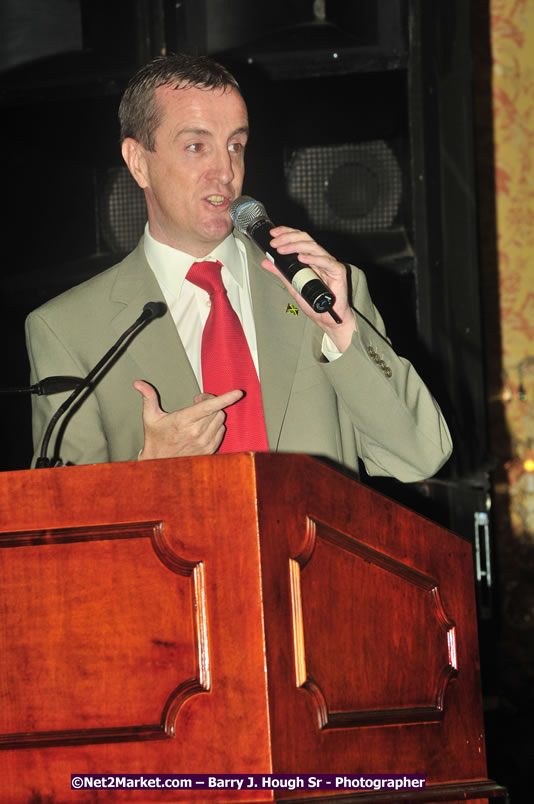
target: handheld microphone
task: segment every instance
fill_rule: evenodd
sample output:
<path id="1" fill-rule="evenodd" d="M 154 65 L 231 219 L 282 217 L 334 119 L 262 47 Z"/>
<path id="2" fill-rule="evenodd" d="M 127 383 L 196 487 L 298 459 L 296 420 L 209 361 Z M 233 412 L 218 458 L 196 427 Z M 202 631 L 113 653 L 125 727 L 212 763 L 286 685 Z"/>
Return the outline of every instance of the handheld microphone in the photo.
<path id="1" fill-rule="evenodd" d="M 338 324 L 342 322 L 332 308 L 335 302 L 335 296 L 310 267 L 300 261 L 296 253 L 286 255 L 281 254 L 275 249 L 270 246 L 271 236 L 270 231 L 275 225 L 269 218 L 265 208 L 260 202 L 243 194 L 230 205 L 229 212 L 235 228 L 255 242 L 267 253 L 272 257 L 276 266 L 284 276 L 311 307 L 315 312 L 320 313 L 328 312 Z"/>
<path id="2" fill-rule="evenodd" d="M 49 459 L 47 455 L 50 439 L 56 424 L 61 417 L 71 406 L 84 390 L 94 387 L 93 381 L 109 362 L 127 338 L 146 326 L 149 322 L 164 315 L 167 310 L 165 302 L 148 302 L 144 307 L 142 313 L 136 320 L 119 338 L 94 367 L 78 385 L 73 392 L 58 409 L 47 426 L 42 442 L 40 454 L 36 461 L 36 468 L 47 468 L 53 466 L 61 466 L 62 462 L 57 454 L 58 446 L 58 438 L 56 441 L 53 458 Z"/>

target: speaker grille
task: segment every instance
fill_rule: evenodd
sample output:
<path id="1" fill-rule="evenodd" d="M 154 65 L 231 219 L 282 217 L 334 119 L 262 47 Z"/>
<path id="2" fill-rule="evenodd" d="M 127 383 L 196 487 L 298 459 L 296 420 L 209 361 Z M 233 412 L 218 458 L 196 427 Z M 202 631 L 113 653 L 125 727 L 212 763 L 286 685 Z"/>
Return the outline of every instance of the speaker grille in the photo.
<path id="1" fill-rule="evenodd" d="M 285 171 L 288 194 L 292 200 L 300 204 L 306 211 L 314 228 L 349 233 L 362 233 L 388 230 L 396 223 L 401 206 L 403 194 L 402 172 L 398 161 L 391 147 L 382 140 L 349 144 L 304 147 L 292 151 L 285 159 Z"/>
<path id="2" fill-rule="evenodd" d="M 146 205 L 143 191 L 134 180 L 126 166 L 121 166 L 108 169 L 102 172 L 98 180 L 100 187 L 97 194 L 99 229 L 103 243 L 104 249 L 119 253 L 131 251 L 136 245 L 143 232 L 147 217 Z"/>

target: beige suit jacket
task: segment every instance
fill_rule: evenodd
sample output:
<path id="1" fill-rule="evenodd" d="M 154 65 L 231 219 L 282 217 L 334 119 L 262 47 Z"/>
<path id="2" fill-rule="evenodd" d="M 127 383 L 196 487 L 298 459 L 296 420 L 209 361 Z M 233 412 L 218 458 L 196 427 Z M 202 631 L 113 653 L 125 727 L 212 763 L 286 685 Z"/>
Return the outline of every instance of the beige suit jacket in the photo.
<path id="1" fill-rule="evenodd" d="M 403 481 L 416 481 L 435 474 L 451 453 L 450 434 L 438 406 L 410 363 L 397 355 L 385 337 L 384 325 L 371 300 L 363 272 L 352 268 L 353 300 L 357 311 L 357 331 L 349 348 L 339 359 L 328 364 L 321 355 L 322 331 L 302 313 L 296 316 L 286 311 L 291 300 L 280 280 L 260 267 L 261 252 L 246 239 L 259 358 L 259 368 L 269 447 L 272 451 L 299 452 L 326 457 L 357 471 L 359 455 L 370 475 L 392 475 Z M 143 445 L 142 399 L 132 386 L 134 379 L 145 379 L 158 389 L 162 406 L 167 412 L 189 406 L 200 390 L 171 317 L 168 313 L 142 330 L 71 416 L 64 431 L 59 452 L 64 462 L 93 463 L 135 459 Z M 43 305 L 28 316 L 26 327 L 32 383 L 49 375 L 87 375 L 119 335 L 140 315 L 145 302 L 163 300 L 162 292 L 146 261 L 142 243 L 119 264 Z M 46 425 L 66 395 L 34 397 L 33 422 L 34 443 L 37 455 Z"/>

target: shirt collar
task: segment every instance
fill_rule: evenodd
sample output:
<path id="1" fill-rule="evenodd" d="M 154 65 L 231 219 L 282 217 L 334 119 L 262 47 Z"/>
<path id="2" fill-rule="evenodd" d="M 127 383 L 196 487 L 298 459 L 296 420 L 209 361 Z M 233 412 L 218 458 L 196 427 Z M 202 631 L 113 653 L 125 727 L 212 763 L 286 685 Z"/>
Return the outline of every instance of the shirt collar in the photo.
<path id="1" fill-rule="evenodd" d="M 244 282 L 243 271 L 243 264 L 241 256 L 241 246 L 231 233 L 211 252 L 200 260 L 186 253 L 158 241 L 151 236 L 148 221 L 144 233 L 144 248 L 146 258 L 162 289 L 176 294 L 180 293 L 187 272 L 194 262 L 219 260 L 228 270 L 236 282 L 242 287 Z"/>

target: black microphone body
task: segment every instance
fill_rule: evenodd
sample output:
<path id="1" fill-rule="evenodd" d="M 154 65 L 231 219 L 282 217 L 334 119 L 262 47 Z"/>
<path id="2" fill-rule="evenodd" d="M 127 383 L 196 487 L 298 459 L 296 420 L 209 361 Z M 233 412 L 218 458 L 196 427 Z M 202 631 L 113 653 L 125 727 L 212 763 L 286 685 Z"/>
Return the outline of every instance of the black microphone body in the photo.
<path id="1" fill-rule="evenodd" d="M 335 296 L 310 267 L 300 261 L 297 254 L 281 254 L 275 249 L 270 246 L 271 237 L 270 230 L 276 226 L 268 217 L 264 206 L 259 202 L 247 196 L 241 196 L 230 205 L 230 214 L 236 229 L 246 235 L 260 246 L 262 250 L 272 257 L 276 266 L 282 274 L 293 286 L 316 313 L 332 312 Z"/>

